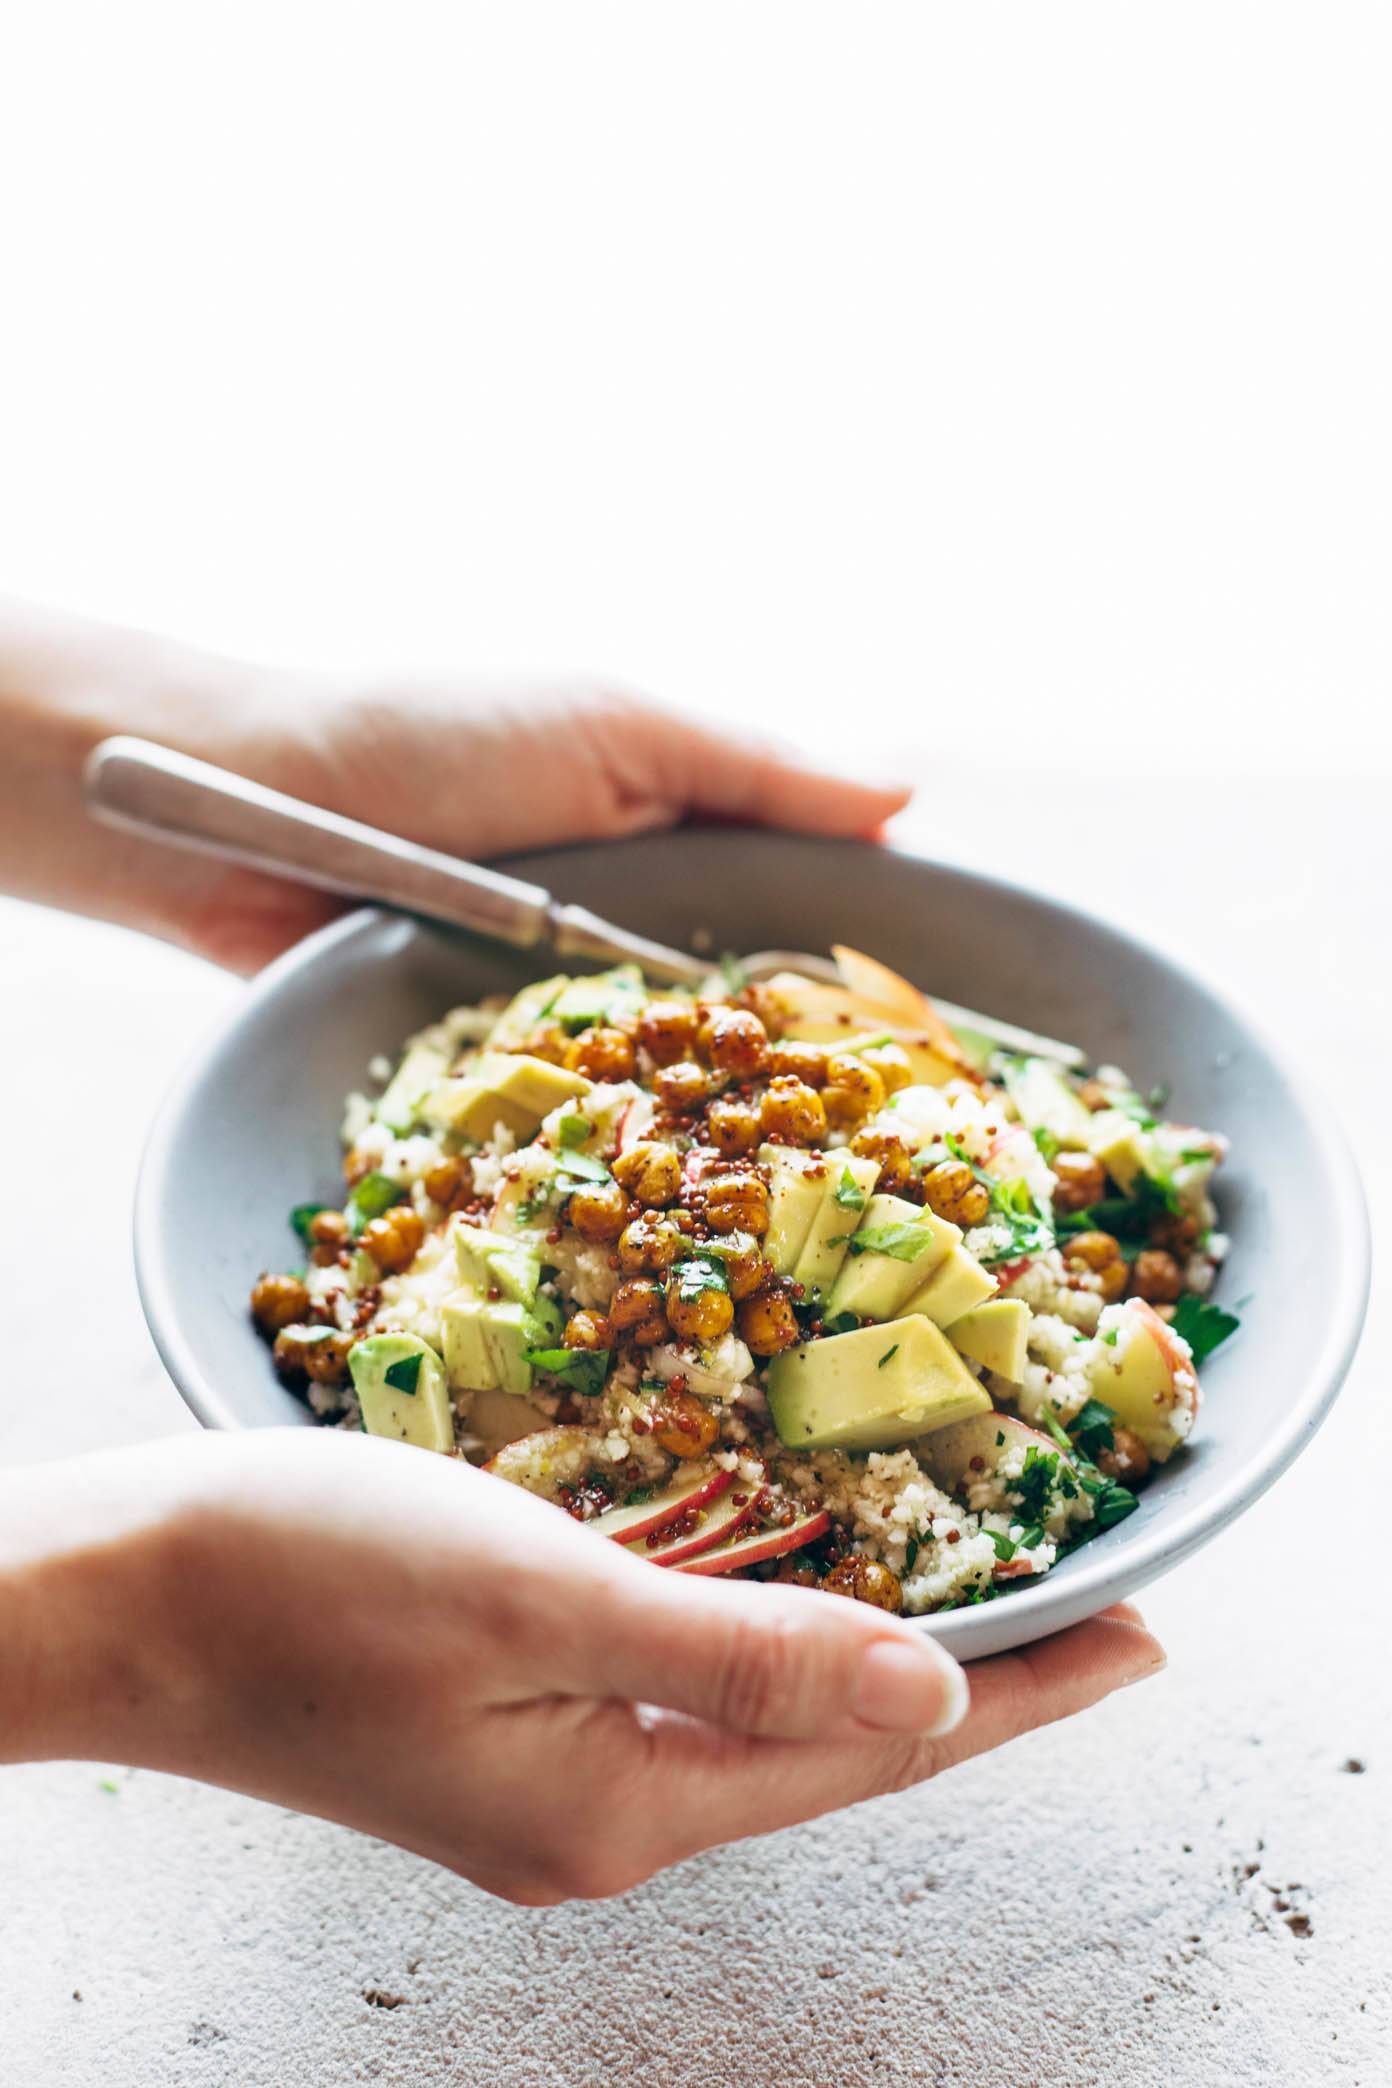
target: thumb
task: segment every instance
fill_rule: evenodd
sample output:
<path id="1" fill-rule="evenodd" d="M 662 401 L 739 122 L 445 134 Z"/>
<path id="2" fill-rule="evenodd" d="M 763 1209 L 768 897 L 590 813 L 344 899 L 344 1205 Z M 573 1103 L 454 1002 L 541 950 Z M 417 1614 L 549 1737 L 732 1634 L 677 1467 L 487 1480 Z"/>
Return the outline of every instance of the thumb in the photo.
<path id="1" fill-rule="evenodd" d="M 593 1599 L 575 1605 L 565 1680 L 576 1694 L 613 1696 L 682 1712 L 734 1732 L 780 1738 L 827 1737 L 838 1730 L 912 1731 L 929 1738 L 944 1735 L 960 1724 L 969 1704 L 963 1669 L 923 1630 L 853 1600 L 791 1586 L 718 1581 L 670 1572 L 640 1559 L 609 1559 Z"/>

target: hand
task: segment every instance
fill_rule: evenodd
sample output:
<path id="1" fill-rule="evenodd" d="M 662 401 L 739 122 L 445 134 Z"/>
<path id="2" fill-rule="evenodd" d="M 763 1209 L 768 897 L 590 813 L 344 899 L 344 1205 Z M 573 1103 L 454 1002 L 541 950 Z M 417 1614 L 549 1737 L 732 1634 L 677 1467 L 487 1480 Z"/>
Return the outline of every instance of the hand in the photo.
<path id="1" fill-rule="evenodd" d="M 19 1702 L 4 1665 L 28 1679 L 29 1727 L 0 1737 L 0 1752 L 117 1758 L 218 1783 L 357 1827 L 432 1858 L 507 1899 L 534 1906 L 618 1892 L 705 1847 L 778 1828 L 927 1777 L 1028 1730 L 1079 1710 L 1163 1665 L 1163 1654 L 1132 1611 L 1120 1608 L 1042 1644 L 974 1666 L 969 1681 L 925 1633 L 872 1607 L 788 1586 L 724 1583 L 657 1569 L 579 1528 L 557 1510 L 465 1465 L 377 1439 L 308 1431 L 188 1438 L 24 1473 L 25 1494 L 0 1505 L 12 1565 L 0 1606 L 19 1626 L 0 1650 L 0 1707 Z M 73 1536 L 61 1558 L 51 1551 L 60 1516 Z"/>
<path id="2" fill-rule="evenodd" d="M 296 885 L 100 828 L 84 814 L 80 771 L 87 752 L 106 732 L 131 731 L 187 751 L 315 803 L 449 852 L 476 859 L 568 841 L 617 837 L 674 823 L 689 814 L 760 822 L 829 835 L 871 835 L 907 801 L 908 791 L 839 779 L 765 745 L 757 735 L 716 729 L 595 685 L 505 690 L 404 681 L 367 689 L 219 661 L 129 634 L 50 619 L 0 603 L 0 733 L 16 756 L 0 776 L 0 888 L 113 918 L 173 939 L 235 969 L 252 971 L 337 910 L 335 902 Z"/>

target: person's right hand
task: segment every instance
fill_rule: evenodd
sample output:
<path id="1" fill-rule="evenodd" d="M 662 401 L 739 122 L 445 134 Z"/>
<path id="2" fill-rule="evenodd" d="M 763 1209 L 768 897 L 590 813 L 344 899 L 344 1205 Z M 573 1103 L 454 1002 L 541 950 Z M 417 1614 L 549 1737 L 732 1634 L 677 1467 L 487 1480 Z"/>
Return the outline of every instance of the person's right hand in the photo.
<path id="1" fill-rule="evenodd" d="M 554 1508 L 458 1462 L 366 1437 L 300 1430 L 186 1438 L 10 1475 L 0 1502 L 0 1613 L 0 1755 L 116 1759 L 193 1776 L 352 1825 L 432 1858 L 509 1900 L 534 1906 L 617 1893 L 702 1848 L 785 1826 L 928 1777 L 1159 1669 L 1164 1657 L 1133 1611 L 1119 1608 L 1027 1650 L 973 1666 L 969 1698 L 963 1670 L 922 1631 L 873 1607 L 786 1585 L 757 1586 L 664 1572 L 585 1531 Z"/>

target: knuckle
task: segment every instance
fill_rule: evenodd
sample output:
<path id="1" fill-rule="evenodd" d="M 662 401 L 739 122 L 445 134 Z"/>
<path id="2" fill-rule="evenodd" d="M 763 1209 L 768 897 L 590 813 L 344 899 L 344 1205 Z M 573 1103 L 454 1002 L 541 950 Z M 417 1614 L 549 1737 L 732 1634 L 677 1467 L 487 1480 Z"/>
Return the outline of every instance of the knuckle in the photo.
<path id="1" fill-rule="evenodd" d="M 727 1642 L 716 1692 L 718 1722 L 736 1731 L 760 1733 L 788 1714 L 789 1707 L 801 1698 L 806 1673 L 799 1655 L 800 1634 L 790 1619 L 769 1615 L 737 1621 Z"/>

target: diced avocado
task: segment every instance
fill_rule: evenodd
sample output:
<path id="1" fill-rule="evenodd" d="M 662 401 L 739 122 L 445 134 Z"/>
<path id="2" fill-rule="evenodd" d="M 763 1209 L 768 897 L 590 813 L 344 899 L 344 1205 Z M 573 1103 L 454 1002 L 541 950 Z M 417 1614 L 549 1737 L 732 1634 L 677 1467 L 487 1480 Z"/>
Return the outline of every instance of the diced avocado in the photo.
<path id="1" fill-rule="evenodd" d="M 366 1431 L 444 1453 L 454 1447 L 453 1416 L 447 1391 L 445 1369 L 435 1352 L 417 1337 L 400 1333 L 380 1333 L 359 1342 L 349 1351 L 349 1367 Z"/>
<path id="2" fill-rule="evenodd" d="M 1004 1069 L 1004 1084 L 1021 1118 L 1029 1129 L 1048 1131 L 1063 1148 L 1090 1150 L 1094 1119 L 1058 1067 L 1038 1057 L 1011 1060 Z"/>
<path id="3" fill-rule="evenodd" d="M 417 1120 L 422 1104 L 447 1071 L 450 1058 L 444 1049 L 419 1042 L 408 1047 L 387 1086 L 375 1105 L 375 1117 L 398 1136 L 405 1136 Z"/>
<path id="4" fill-rule="evenodd" d="M 456 1260 L 461 1282 L 482 1293 L 497 1288 L 506 1299 L 529 1306 L 535 1304 L 541 1266 L 538 1256 L 519 1238 L 492 1232 L 457 1222 L 453 1229 Z"/>
<path id="5" fill-rule="evenodd" d="M 945 1330 L 951 1343 L 963 1354 L 1013 1383 L 1022 1382 L 1026 1358 L 1030 1308 L 1020 1299 L 993 1299 L 975 1307 L 947 1325 Z"/>
<path id="6" fill-rule="evenodd" d="M 936 1325 L 919 1315 L 884 1326 L 876 1326 L 803 1344 L 777 1357 L 768 1370 L 767 1389 L 769 1408 L 780 1439 L 791 1448 L 875 1449 L 900 1444 L 992 1405 L 987 1394 Z"/>
<path id="7" fill-rule="evenodd" d="M 924 1314 L 940 1326 L 948 1326 L 992 1296 L 999 1287 L 996 1280 L 964 1246 L 956 1244 L 923 1286 L 909 1297 L 901 1308 L 904 1312 Z"/>
<path id="8" fill-rule="evenodd" d="M 562 1329 L 561 1313 L 550 1299 L 538 1299 L 533 1307 L 514 1300 L 491 1301 L 479 1298 L 471 1289 L 462 1288 L 445 1299 L 440 1311 L 446 1373 L 451 1386 L 481 1390 L 496 1389 L 523 1396 L 532 1390 L 532 1367 L 524 1354 L 528 1349 L 545 1347 L 559 1340 Z"/>
<path id="9" fill-rule="evenodd" d="M 872 1196 L 880 1162 L 837 1151 L 825 1155 L 826 1166 L 821 1201 L 791 1273 L 793 1282 L 803 1285 L 805 1296 L 824 1296 L 831 1290 L 848 1255 L 850 1232 L 859 1224 Z"/>
<path id="10" fill-rule="evenodd" d="M 1122 1111 L 1109 1109 L 1097 1112 L 1090 1120 L 1089 1149 L 1116 1183 L 1123 1195 L 1130 1195 L 1140 1177 L 1147 1172 L 1147 1149 L 1145 1135 L 1139 1125 Z"/>
<path id="11" fill-rule="evenodd" d="M 545 1114 L 562 1102 L 587 1092 L 592 1084 L 586 1077 L 525 1054 L 483 1053 L 467 1074 L 447 1078 L 435 1087 L 422 1107 L 427 1118 L 467 1138 L 485 1141 L 501 1123 L 520 1139 L 533 1137 Z"/>
<path id="12" fill-rule="evenodd" d="M 530 1033 L 551 1011 L 556 998 L 570 983 L 568 975 L 561 974 L 523 987 L 501 1013 L 490 1032 L 488 1041 L 491 1049 L 510 1049 L 524 1042 Z"/>
<path id="13" fill-rule="evenodd" d="M 888 1194 L 873 1195 L 855 1225 L 847 1223 L 847 1257 L 832 1287 L 828 1303 L 829 1316 L 848 1311 L 860 1318 L 891 1319 L 962 1237 L 960 1229 L 925 1208 Z"/>
<path id="14" fill-rule="evenodd" d="M 548 1011 L 548 1016 L 574 1035 L 587 1027 L 609 1025 L 625 1016 L 636 1017 L 648 996 L 641 969 L 630 962 L 601 973 L 570 979 L 555 998 Z"/>
<path id="15" fill-rule="evenodd" d="M 758 1162 L 768 1170 L 770 1185 L 770 1222 L 762 1247 L 777 1273 L 791 1278 L 819 1209 L 829 1179 L 830 1164 L 824 1155 L 786 1146 L 764 1145 L 758 1150 Z M 854 1230 L 855 1214 L 848 1214 L 847 1232 Z"/>

